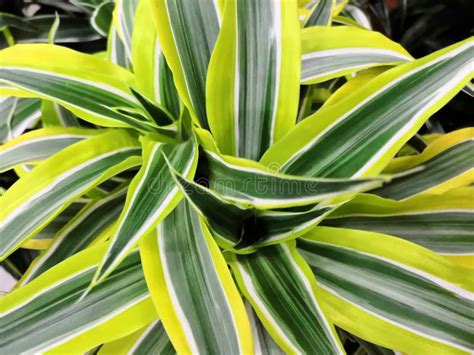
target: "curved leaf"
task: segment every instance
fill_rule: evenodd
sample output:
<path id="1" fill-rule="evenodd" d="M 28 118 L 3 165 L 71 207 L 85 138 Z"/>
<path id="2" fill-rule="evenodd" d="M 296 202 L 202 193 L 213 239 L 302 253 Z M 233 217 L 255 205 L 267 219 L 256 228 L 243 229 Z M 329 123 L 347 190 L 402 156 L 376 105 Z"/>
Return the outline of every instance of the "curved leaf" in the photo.
<path id="1" fill-rule="evenodd" d="M 283 138 L 269 149 L 260 161 L 266 165 L 275 164 L 282 166 L 281 171 L 290 174 L 323 177 L 356 177 L 377 175 L 398 151 L 416 132 L 427 119 L 457 93 L 472 77 L 472 68 L 470 61 L 474 52 L 474 40 L 469 39 L 428 56 L 397 67 L 382 73 L 338 104 L 324 107 L 308 118 L 302 121 Z"/>
<path id="2" fill-rule="evenodd" d="M 158 231 L 150 233 L 139 246 L 143 261 L 145 276 L 154 302 L 164 326 L 175 348 L 178 353 L 251 353 L 253 349 L 250 327 L 243 303 L 222 255 L 207 229 L 184 199 L 158 226 Z"/>
<path id="3" fill-rule="evenodd" d="M 137 165 L 142 161 L 139 157 L 140 149 L 135 138 L 125 131 L 121 130 L 115 130 L 104 134 L 93 137 L 73 145 L 52 156 L 16 182 L 1 198 L 2 209 L 0 213 L 0 259 L 3 259 L 19 247 L 25 241 L 33 236 L 78 197 L 104 181 L 120 172 Z"/>
<path id="4" fill-rule="evenodd" d="M 284 244 L 263 248 L 257 253 L 246 255 L 234 255 L 230 263 L 239 287 L 252 306 L 262 323 L 278 345 L 287 353 L 310 353 L 345 354 L 333 326 L 326 317 L 325 312 L 317 298 L 318 288 L 310 269 L 298 253 L 293 244 Z"/>
<path id="5" fill-rule="evenodd" d="M 397 238 L 369 232 L 323 227 L 316 227 L 312 232 L 298 241 L 299 250 L 313 269 L 320 285 L 324 290 L 323 297 L 336 324 L 354 334 L 374 343 L 401 351 L 416 354 L 425 354 L 429 352 L 455 354 L 470 352 L 474 346 L 471 331 L 471 326 L 474 315 L 474 307 L 473 294 L 462 287 L 472 288 L 473 282 L 472 273 L 421 247 Z"/>
<path id="6" fill-rule="evenodd" d="M 133 332 L 157 318 L 143 275 L 138 252 L 132 253 L 118 270 L 109 278 L 107 283 L 100 285 L 79 301 L 81 294 L 87 289 L 99 262 L 105 252 L 105 245 L 87 249 L 53 268 L 29 284 L 0 299 L 0 314 L 2 318 L 0 330 L 0 350 L 4 353 L 44 352 L 51 350 L 60 353 L 85 352 L 104 342 L 110 341 Z"/>
<path id="7" fill-rule="evenodd" d="M 300 53 L 300 28 L 297 18 L 297 9 L 296 0 L 279 1 L 267 0 L 256 1 L 238 0 L 227 0 L 226 4 L 222 29 L 210 62 L 206 93 L 209 125 L 219 147 L 223 153 L 258 160 L 271 145 L 285 134 L 295 124 L 299 91 Z"/>
<path id="8" fill-rule="evenodd" d="M 142 167 L 130 184 L 125 205 L 112 236 L 108 251 L 97 273 L 95 281 L 100 282 L 115 268 L 132 249 L 144 235 L 148 234 L 162 220 L 169 214 L 178 203 L 181 197 L 165 162 L 167 158 L 174 168 L 188 178 L 194 176 L 197 164 L 198 150 L 194 137 L 181 144 L 170 144 L 155 142 L 151 136 L 146 136 L 142 141 L 144 161 Z"/>

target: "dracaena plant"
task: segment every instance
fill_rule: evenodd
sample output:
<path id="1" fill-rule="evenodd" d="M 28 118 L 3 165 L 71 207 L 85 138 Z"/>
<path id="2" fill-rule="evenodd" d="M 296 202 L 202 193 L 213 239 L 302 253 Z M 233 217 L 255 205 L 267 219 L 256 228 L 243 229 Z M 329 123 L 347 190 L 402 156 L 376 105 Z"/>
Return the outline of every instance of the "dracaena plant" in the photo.
<path id="1" fill-rule="evenodd" d="M 167 353 L 237 354 L 275 353 L 344 354 L 343 343 L 352 339 L 362 345 L 357 354 L 394 350 L 410 354 L 468 354 L 473 347 L 472 255 L 473 129 L 465 129 L 442 135 L 417 136 L 424 122 L 471 81 L 474 40 L 468 39 L 419 59 L 383 35 L 360 28 L 352 20 L 337 15 L 346 2 L 215 0 L 117 0 L 112 33 L 109 39 L 109 60 L 48 44 L 17 45 L 1 51 L 1 96 L 36 98 L 61 107 L 88 123 L 87 128 L 52 125 L 31 131 L 7 142 L 0 150 L 1 170 L 15 169 L 21 178 L 2 195 L 0 254 L 3 261 L 19 248 L 43 249 L 9 295 L 0 299 L 0 350 L 6 354 L 29 352 Z M 345 76 L 343 86 L 326 85 Z M 314 113 L 313 102 L 322 103 Z"/>

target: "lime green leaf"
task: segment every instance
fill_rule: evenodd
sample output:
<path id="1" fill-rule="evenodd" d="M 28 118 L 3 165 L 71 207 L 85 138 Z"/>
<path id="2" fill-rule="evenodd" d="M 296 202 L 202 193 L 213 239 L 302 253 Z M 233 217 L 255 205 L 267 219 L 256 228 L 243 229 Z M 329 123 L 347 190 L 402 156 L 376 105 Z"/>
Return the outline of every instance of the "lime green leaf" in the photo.
<path id="1" fill-rule="evenodd" d="M 330 315 L 338 326 L 371 342 L 406 353 L 417 354 L 435 353 L 452 354 L 471 352 L 474 345 L 471 332 L 474 304 L 472 300 L 473 294 L 462 287 L 472 288 L 474 284 L 472 274 L 469 270 L 456 265 L 424 248 L 403 240 L 385 235 L 370 232 L 323 227 L 317 227 L 298 242 L 299 250 L 312 268 L 324 292 L 323 299 L 329 307 Z"/>
<path id="2" fill-rule="evenodd" d="M 282 208 L 309 205 L 326 199 L 345 195 L 355 192 L 368 190 L 381 185 L 382 181 L 375 179 L 355 179 L 351 180 L 343 179 L 326 179 L 308 178 L 271 172 L 268 168 L 247 160 L 231 158 L 225 158 L 215 153 L 206 151 L 207 162 L 208 166 L 207 171 L 208 175 L 204 177 L 211 188 L 228 200 L 262 209 L 273 208 Z"/>
<path id="3" fill-rule="evenodd" d="M 148 97 L 153 99 L 169 111 L 175 119 L 180 116 L 181 106 L 179 97 L 173 79 L 173 75 L 164 57 L 154 26 L 153 20 L 148 1 L 140 1 L 135 18 L 132 47 L 133 65 L 138 88 Z"/>
<path id="4" fill-rule="evenodd" d="M 103 345 L 98 352 L 99 355 L 108 355 L 125 354 L 136 355 L 145 354 L 168 355 L 173 355 L 177 353 L 170 341 L 160 320 L 156 320 L 136 332 L 125 337 Z"/>
<path id="5" fill-rule="evenodd" d="M 216 1 L 212 0 L 189 1 L 185 0 L 149 0 L 160 43 L 167 62 L 173 74 L 176 87 L 181 98 L 191 114 L 194 120 L 204 128 L 208 128 L 206 109 L 206 79 L 209 62 L 220 28 L 220 16 Z"/>
<path id="6" fill-rule="evenodd" d="M 391 162 L 385 171 L 396 174 L 392 180 L 380 188 L 371 192 L 390 199 L 403 200 L 424 193 L 441 193 L 457 187 L 467 186 L 474 183 L 474 134 L 474 129 L 466 128 L 446 135 L 436 140 L 419 155 L 396 158 Z"/>
<path id="7" fill-rule="evenodd" d="M 302 30 L 302 84 L 311 84 L 350 74 L 371 67 L 392 65 L 413 60 L 410 54 L 398 44 L 379 33 L 346 26 L 332 27 L 323 27 L 317 26 Z"/>
<path id="8" fill-rule="evenodd" d="M 70 145 L 99 134 L 105 133 L 104 131 L 87 129 L 71 128 L 48 128 L 35 130 L 24 134 L 8 142 L 0 147 L 0 172 L 8 170 L 18 164 L 35 163 L 39 162 L 60 151 Z"/>
<path id="9" fill-rule="evenodd" d="M 267 149 L 294 125 L 296 118 L 299 93 L 300 57 L 300 26 L 298 22 L 296 0 L 279 2 L 264 0 L 258 2 L 229 0 L 226 5 L 222 28 L 209 67 L 207 86 L 209 125 L 219 147 L 223 153 L 258 160 Z"/>
<path id="10" fill-rule="evenodd" d="M 334 210 L 335 206 L 320 207 L 316 206 L 300 212 L 290 212 L 263 210 L 257 210 L 253 208 L 246 208 L 225 200 L 221 195 L 182 177 L 175 172 L 173 174 L 178 184 L 194 208 L 206 219 L 210 229 L 218 244 L 226 250 L 230 249 L 237 253 L 247 253 L 252 252 L 258 247 L 279 243 L 286 240 L 295 239 L 316 225 Z"/>
<path id="11" fill-rule="evenodd" d="M 52 101 L 42 100 L 41 109 L 41 122 L 43 127 L 81 127 L 77 117 L 71 112 L 60 105 Z"/>
<path id="12" fill-rule="evenodd" d="M 338 339 L 333 326 L 326 317 L 325 312 L 317 298 L 318 292 L 318 287 L 309 267 L 297 252 L 294 244 L 278 244 L 280 245 L 263 248 L 257 253 L 246 255 L 234 255 L 230 263 L 239 287 L 252 306 L 265 327 L 279 346 L 287 353 L 299 353 L 344 354 L 344 350 Z"/>
<path id="13" fill-rule="evenodd" d="M 80 117 L 98 125 L 114 127 L 127 127 L 131 126 L 146 131 L 152 130 L 154 125 L 144 117 L 140 120 L 119 112 L 118 108 L 134 109 L 140 111 L 140 107 L 137 101 L 129 92 L 129 87 L 134 85 L 134 78 L 131 73 L 96 57 L 73 51 L 64 47 L 39 44 L 32 45 L 20 45 L 5 49 L 1 51 L 2 63 L 0 70 L 0 81 L 19 89 L 12 92 L 10 89 L 0 88 L 0 95 L 16 94 L 19 90 L 24 95 L 44 98 L 59 103 Z"/>
<path id="14" fill-rule="evenodd" d="M 37 277 L 55 265 L 75 254 L 98 242 L 97 239 L 104 239 L 104 231 L 106 237 L 110 229 L 109 227 L 117 220 L 124 205 L 127 188 L 124 187 L 104 198 L 92 201 L 85 206 L 58 231 L 55 235 L 51 245 L 48 249 L 37 257 L 33 262 L 23 277 L 19 282 L 20 285 L 24 285 Z"/>
<path id="15" fill-rule="evenodd" d="M 333 13 L 333 9 L 336 4 L 336 0 L 318 0 L 312 8 L 310 13 L 307 17 L 304 23 L 304 27 L 317 26 L 329 26 L 331 23 Z"/>
<path id="16" fill-rule="evenodd" d="M 126 55 L 131 62 L 132 58 L 132 38 L 134 27 L 134 23 L 135 15 L 139 0 L 115 0 L 115 9 L 113 15 L 113 21 L 118 34 L 125 48 Z"/>
<path id="17" fill-rule="evenodd" d="M 167 333 L 178 353 L 251 353 L 253 349 L 250 326 L 243 303 L 222 255 L 206 227 L 184 199 L 159 225 L 157 232 L 150 233 L 143 241 L 140 246 L 146 280 L 154 302 Z"/>
<path id="18" fill-rule="evenodd" d="M 0 314 L 2 318 L 2 326 L 0 330 L 0 351 L 5 354 L 17 354 L 26 352 L 37 353 L 51 350 L 58 353 L 83 353 L 102 343 L 122 337 L 139 329 L 157 318 L 143 274 L 138 252 L 132 253 L 124 262 L 120 269 L 109 278 L 108 282 L 95 288 L 85 297 L 79 301 L 82 292 L 86 290 L 105 251 L 105 245 L 88 249 L 72 257 L 48 271 L 29 284 L 0 299 Z"/>
<path id="19" fill-rule="evenodd" d="M 14 97 L 0 97 L 0 143 L 4 143 L 22 134 L 27 129 L 33 126 L 38 120 L 41 114 L 40 108 L 41 104 L 40 100 L 36 99 L 22 99 Z"/>
<path id="20" fill-rule="evenodd" d="M 135 138 L 125 131 L 121 130 L 115 130 L 110 132 L 90 138 L 66 148 L 46 160 L 16 182 L 1 198 L 2 209 L 0 213 L 0 258 L 3 259 L 15 250 L 25 241 L 34 235 L 78 197 L 112 176 L 125 170 L 140 164 L 140 148 Z"/>
<path id="21" fill-rule="evenodd" d="M 146 136 L 142 141 L 144 161 L 142 167 L 130 184 L 125 205 L 113 234 L 109 248 L 96 276 L 96 281 L 100 282 L 117 267 L 123 259 L 133 248 L 143 236 L 147 234 L 172 211 L 182 197 L 172 178 L 164 159 L 169 159 L 171 165 L 179 172 L 188 178 L 193 178 L 196 169 L 198 154 L 198 150 L 194 137 L 181 144 L 167 144 L 154 141 L 152 137 Z"/>
<path id="22" fill-rule="evenodd" d="M 335 227 L 371 231 L 399 237 L 420 245 L 440 254 L 453 256 L 460 255 L 474 255 L 474 246 L 472 242 L 474 227 L 474 207 L 471 200 L 474 195 L 474 189 L 470 188 L 454 189 L 441 195 L 431 195 L 423 194 L 405 201 L 395 201 L 368 194 L 360 194 L 337 210 L 327 219 L 323 220 L 323 225 Z"/>
<path id="23" fill-rule="evenodd" d="M 282 166 L 281 171 L 289 174 L 324 177 L 356 177 L 378 175 L 398 151 L 417 131 L 427 119 L 453 97 L 470 80 L 472 73 L 471 59 L 474 53 L 474 40 L 469 39 L 417 60 L 402 65 L 382 73 L 336 105 L 326 106 L 298 124 L 295 128 L 268 150 L 261 160 L 265 165 L 276 164 Z"/>

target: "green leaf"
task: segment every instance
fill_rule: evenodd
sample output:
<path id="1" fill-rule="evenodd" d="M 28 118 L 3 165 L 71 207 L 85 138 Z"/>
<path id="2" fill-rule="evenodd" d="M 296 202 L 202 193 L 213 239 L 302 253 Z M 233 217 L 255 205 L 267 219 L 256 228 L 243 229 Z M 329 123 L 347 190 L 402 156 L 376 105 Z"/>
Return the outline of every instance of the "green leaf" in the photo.
<path id="1" fill-rule="evenodd" d="M 18 94 L 43 98 L 59 103 L 80 117 L 88 121 L 99 125 L 111 127 L 135 127 L 140 130 L 151 131 L 155 125 L 144 117 L 140 120 L 119 112 L 118 108 L 126 108 L 141 111 L 140 106 L 135 98 L 129 93 L 129 87 L 134 85 L 134 77 L 129 72 L 96 57 L 73 51 L 64 47 L 38 44 L 32 45 L 20 45 L 5 49 L 1 51 L 2 63 L 0 70 L 0 82 L 16 87 L 16 91 L 6 88 L 0 88 L 0 95 Z"/>
<path id="2" fill-rule="evenodd" d="M 333 326 L 326 316 L 325 311 L 317 297 L 319 291 L 310 269 L 298 253 L 293 242 L 292 244 L 284 244 L 263 248 L 257 253 L 246 255 L 234 255 L 230 263 L 240 290 L 251 304 L 262 323 L 278 345 L 287 353 L 345 354 Z"/>
<path id="3" fill-rule="evenodd" d="M 471 326 L 474 315 L 473 293 L 463 287 L 473 288 L 474 282 L 471 270 L 453 264 L 428 250 L 403 240 L 377 233 L 324 227 L 317 227 L 298 242 L 298 248 L 312 268 L 324 292 L 323 298 L 336 325 L 371 342 L 403 352 L 418 354 L 434 353 L 455 354 L 471 352 L 474 345 L 472 337 Z"/>
<path id="4" fill-rule="evenodd" d="M 296 0 L 277 2 L 269 0 L 253 1 L 245 1 L 228 0 L 226 4 L 222 28 L 209 67 L 206 95 L 209 125 L 219 147 L 223 153 L 251 159 L 258 160 L 269 147 L 292 128 L 296 120 L 299 93 L 300 57 L 300 26 L 298 21 Z"/>
<path id="5" fill-rule="evenodd" d="M 474 246 L 472 242 L 474 226 L 472 197 L 474 193 L 474 189 L 470 188 L 454 189 L 441 195 L 423 195 L 404 201 L 395 201 L 368 194 L 362 194 L 341 207 L 328 218 L 323 221 L 323 225 L 335 227 L 371 231 L 399 237 L 420 245 L 440 254 L 455 256 L 474 255 Z"/>
<path id="6" fill-rule="evenodd" d="M 245 303 L 252 330 L 252 333 L 254 341 L 254 354 L 271 355 L 281 355 L 285 354 L 281 349 L 275 342 L 270 335 L 266 330 L 251 307 L 249 303 Z"/>
<path id="7" fill-rule="evenodd" d="M 25 19 L 21 18 L 18 26 L 10 26 L 9 28 L 16 43 L 26 44 L 27 43 L 47 43 L 49 32 L 56 18 L 56 15 L 40 15 Z M 57 44 L 86 42 L 98 40 L 102 37 L 89 25 L 89 19 L 76 16 L 63 15 L 59 15 L 60 25 L 56 33 L 54 42 Z M 0 41 L 0 47 L 7 47 L 2 38 Z M 2 13 L 2 18 L 8 14 Z"/>
<path id="8" fill-rule="evenodd" d="M 43 127 L 81 127 L 77 117 L 71 112 L 60 105 L 52 101 L 42 100 L 41 109 L 41 122 Z"/>
<path id="9" fill-rule="evenodd" d="M 395 174 L 393 179 L 378 189 L 370 192 L 383 197 L 398 200 L 404 200 L 423 193 L 441 193 L 457 187 L 467 186 L 474 183 L 474 158 L 473 154 L 474 148 L 474 129 L 469 128 L 453 132 L 436 140 L 421 153 L 415 156 L 402 157 L 394 159 L 387 168 L 387 172 Z"/>
<path id="10" fill-rule="evenodd" d="M 349 180 L 345 179 L 326 179 L 308 178 L 271 172 L 271 170 L 259 164 L 246 160 L 220 156 L 216 153 L 206 151 L 207 171 L 208 175 L 203 177 L 211 188 L 228 200 L 262 209 L 291 207 L 309 205 L 327 199 L 350 194 L 354 192 L 368 190 L 381 185 L 382 180 L 370 179 Z"/>
<path id="11" fill-rule="evenodd" d="M 112 24 L 109 33 L 107 45 L 107 53 L 109 61 L 112 63 L 131 70 L 132 66 L 131 61 L 127 56 L 125 48 L 119 36 L 113 23 Z"/>
<path id="12" fill-rule="evenodd" d="M 138 88 L 148 97 L 153 99 L 169 111 L 176 120 L 180 116 L 181 108 L 180 99 L 173 80 L 173 75 L 164 57 L 154 26 L 153 20 L 148 1 L 141 1 L 138 7 L 135 20 L 132 45 L 133 64 Z"/>
<path id="13" fill-rule="evenodd" d="M 104 131 L 87 129 L 74 128 L 48 128 L 35 130 L 24 134 L 8 142 L 0 147 L 0 172 L 6 171 L 19 164 L 36 163 L 41 161 L 60 151 L 70 145 L 99 134 L 105 133 Z"/>
<path id="14" fill-rule="evenodd" d="M 140 164 L 140 149 L 135 138 L 125 131 L 121 130 L 116 130 L 90 138 L 66 148 L 46 160 L 16 182 L 1 198 L 2 209 L 0 213 L 0 233 L 3 237 L 0 241 L 0 259 L 3 259 L 19 247 L 25 241 L 33 236 L 77 198 L 102 182 L 122 171 Z"/>
<path id="15" fill-rule="evenodd" d="M 109 32 L 112 20 L 112 15 L 114 8 L 114 1 L 105 1 L 97 7 L 95 9 L 91 16 L 90 21 L 91 25 L 101 36 L 106 37 Z"/>
<path id="16" fill-rule="evenodd" d="M 310 14 L 307 17 L 304 23 L 304 27 L 319 26 L 330 26 L 332 21 L 333 9 L 336 4 L 336 0 L 318 0 L 311 10 Z"/>
<path id="17" fill-rule="evenodd" d="M 150 233 L 143 241 L 140 246 L 146 280 L 154 302 L 164 326 L 175 348 L 178 353 L 251 353 L 253 349 L 250 325 L 248 321 L 243 302 L 233 281 L 229 270 L 221 253 L 209 232 L 196 213 L 192 211 L 185 199 L 159 224 L 157 232 Z"/>
<path id="18" fill-rule="evenodd" d="M 85 206 L 56 233 L 50 247 L 36 258 L 21 280 L 19 281 L 19 285 L 25 285 L 55 265 L 75 254 L 87 248 L 92 244 L 96 244 L 110 233 L 110 227 L 117 220 L 124 205 L 127 188 L 121 188 L 117 191 L 104 198 L 92 201 Z"/>
<path id="19" fill-rule="evenodd" d="M 113 19 L 115 27 L 120 38 L 125 48 L 125 51 L 129 60 L 132 61 L 132 38 L 134 27 L 134 23 L 135 15 L 137 8 L 139 0 L 115 0 L 115 9 L 113 15 Z"/>
<path id="20" fill-rule="evenodd" d="M 159 41 L 167 62 L 173 74 L 177 90 L 184 104 L 188 109 L 196 123 L 200 124 L 204 128 L 208 128 L 206 109 L 206 79 L 209 62 L 220 28 L 220 16 L 216 1 L 212 0 L 189 1 L 185 0 L 150 0 L 151 10 L 153 14 Z"/>
<path id="21" fill-rule="evenodd" d="M 51 246 L 54 236 L 88 203 L 92 200 L 83 197 L 77 199 L 64 210 L 59 214 L 52 220 L 42 229 L 30 239 L 22 244 L 22 248 L 29 249 L 38 250 L 42 250 L 46 249 Z"/>
<path id="22" fill-rule="evenodd" d="M 316 225 L 335 209 L 335 206 L 320 207 L 316 206 L 301 212 L 288 212 L 265 210 L 257 210 L 253 208 L 246 208 L 226 200 L 218 193 L 185 179 L 175 172 L 173 172 L 174 177 L 187 198 L 198 213 L 205 217 L 211 231 L 217 242 L 222 248 L 239 253 L 246 253 L 253 252 L 258 247 L 275 244 L 298 237 Z"/>
<path id="23" fill-rule="evenodd" d="M 107 277 L 133 248 L 141 238 L 155 228 L 158 223 L 166 217 L 179 202 L 182 197 L 172 178 L 164 159 L 169 159 L 171 165 L 179 172 L 189 178 L 193 177 L 196 169 L 198 154 L 198 149 L 194 137 L 181 144 L 169 144 L 157 142 L 149 135 L 142 139 L 143 153 L 143 163 L 142 167 L 130 184 L 125 205 L 112 236 L 108 251 L 97 273 L 95 281 L 100 282 Z"/>
<path id="24" fill-rule="evenodd" d="M 282 166 L 281 171 L 289 174 L 322 177 L 350 177 L 373 176 L 379 174 L 398 151 L 418 130 L 427 119 L 453 97 L 470 79 L 472 72 L 470 61 L 474 53 L 474 40 L 469 39 L 417 60 L 398 66 L 379 75 L 336 105 L 328 105 L 301 122 L 290 132 L 267 151 L 261 160 L 265 165 L 276 164 Z"/>
<path id="25" fill-rule="evenodd" d="M 40 108 L 41 104 L 40 100 L 36 99 L 22 99 L 14 97 L 4 97 L 0 99 L 0 143 L 4 143 L 22 134 L 27 129 L 33 126 L 38 120 L 41 114 Z"/>
<path id="26" fill-rule="evenodd" d="M 111 275 L 107 282 L 97 287 L 79 302 L 80 295 L 86 290 L 105 251 L 105 244 L 84 251 L 72 257 L 48 271 L 29 284 L 0 299 L 0 313 L 2 317 L 2 326 L 0 330 L 0 351 L 5 354 L 34 353 L 52 350 L 59 353 L 85 352 L 103 343 L 124 336 L 137 330 L 157 318 L 143 275 L 139 253 L 133 252 L 115 273 Z"/>
<path id="27" fill-rule="evenodd" d="M 126 354 L 135 355 L 146 354 L 169 355 L 177 354 L 173 346 L 170 341 L 160 320 L 156 320 L 136 332 L 125 337 L 103 345 L 99 350 L 98 355 L 117 354 Z"/>
<path id="28" fill-rule="evenodd" d="M 379 33 L 346 26 L 332 27 L 323 27 L 317 26 L 302 30 L 302 73 L 301 82 L 306 85 L 321 82 L 372 67 L 392 65 L 414 60 L 412 56 L 401 46 Z"/>

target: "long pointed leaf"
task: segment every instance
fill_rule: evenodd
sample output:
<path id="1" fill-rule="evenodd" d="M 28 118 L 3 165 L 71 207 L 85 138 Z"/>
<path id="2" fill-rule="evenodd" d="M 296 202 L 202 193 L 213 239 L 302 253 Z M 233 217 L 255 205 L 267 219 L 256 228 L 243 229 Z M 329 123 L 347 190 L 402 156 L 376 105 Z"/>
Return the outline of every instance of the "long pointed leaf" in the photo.
<path id="1" fill-rule="evenodd" d="M 339 26 L 339 27 L 314 27 L 302 30 L 302 75 L 301 82 L 306 85 L 325 81 L 334 78 L 350 74 L 371 67 L 392 65 L 413 60 L 410 54 L 398 44 L 379 33 L 350 27 Z"/>
<path id="2" fill-rule="evenodd" d="M 454 264 L 424 248 L 397 238 L 369 232 L 323 227 L 318 227 L 298 242 L 299 249 L 313 269 L 320 285 L 324 290 L 323 298 L 328 305 L 330 313 L 337 325 L 360 337 L 380 345 L 415 354 L 425 354 L 429 352 L 451 354 L 471 352 L 474 346 L 471 331 L 474 305 L 473 294 L 462 287 L 472 287 L 473 283 L 472 272 Z"/>
<path id="3" fill-rule="evenodd" d="M 222 255 L 206 227 L 184 199 L 177 207 L 158 227 L 158 231 L 148 235 L 140 245 L 140 250 L 143 261 L 145 276 L 160 317 L 175 348 L 178 353 L 251 353 L 253 348 L 250 327 L 243 303 Z"/>
<path id="4" fill-rule="evenodd" d="M 121 68 L 96 57 L 73 51 L 64 47 L 39 44 L 32 45 L 20 45 L 5 49 L 1 51 L 2 63 L 0 70 L 0 82 L 13 86 L 25 95 L 44 98 L 61 104 L 82 118 L 98 125 L 113 127 L 126 127 L 131 126 L 146 131 L 152 130 L 154 125 L 145 118 L 139 119 L 120 112 L 119 109 L 141 110 L 137 101 L 129 92 L 129 87 L 134 86 L 134 78 L 132 74 Z M 19 91 L 1 88 L 0 93 L 4 95 L 15 94 Z"/>
<path id="5" fill-rule="evenodd" d="M 329 218 L 324 220 L 322 224 L 328 226 L 377 232 L 402 238 L 423 246 L 440 254 L 455 256 L 474 255 L 474 208 L 473 204 L 474 188 L 462 188 L 453 190 L 441 195 L 423 195 L 401 202 L 381 198 L 375 195 L 361 194 L 334 212 Z"/>
<path id="6" fill-rule="evenodd" d="M 36 163 L 49 157 L 70 145 L 104 132 L 99 130 L 68 128 L 51 128 L 36 130 L 26 133 L 15 139 L 8 142 L 0 147 L 0 172 L 5 171 L 19 164 Z"/>
<path id="7" fill-rule="evenodd" d="M 176 87 L 181 98 L 195 120 L 204 128 L 208 128 L 206 109 L 206 79 L 209 62 L 220 28 L 220 13 L 215 0 L 188 1 L 184 0 L 150 0 L 151 6 L 160 43 L 167 62 L 173 74 Z"/>
<path id="8" fill-rule="evenodd" d="M 427 56 L 389 70 L 378 76 L 338 104 L 325 107 L 301 122 L 287 135 L 268 150 L 261 161 L 265 164 L 280 164 L 283 172 L 300 175 L 324 177 L 338 177 L 369 176 L 378 174 L 398 151 L 417 131 L 425 121 L 455 95 L 470 79 L 472 75 L 471 59 L 474 52 L 474 40 L 469 39 Z"/>
<path id="9" fill-rule="evenodd" d="M 310 353 L 345 354 L 333 326 L 327 319 L 320 302 L 317 298 L 318 292 L 316 282 L 308 266 L 297 252 L 293 244 L 280 244 L 276 246 L 267 247 L 254 254 L 234 256 L 230 263 L 239 287 L 244 295 L 252 305 L 262 323 L 276 342 L 286 353 Z"/>
<path id="10" fill-rule="evenodd" d="M 193 137 L 184 143 L 178 144 L 170 144 L 160 143 L 147 136 L 142 140 L 144 161 L 142 167 L 130 184 L 124 209 L 121 214 L 116 229 L 113 234 L 108 251 L 96 276 L 97 283 L 103 280 L 109 273 L 113 271 L 144 235 L 148 234 L 162 220 L 169 214 L 178 203 L 181 197 L 165 161 L 167 157 L 174 168 L 188 178 L 193 177 L 196 169 L 198 154 L 197 145 Z"/>
<path id="11" fill-rule="evenodd" d="M 109 278 L 108 282 L 96 288 L 80 301 L 78 301 L 82 293 L 87 289 L 99 262 L 105 251 L 105 245 L 83 251 L 53 268 L 29 284 L 0 299 L 0 349 L 2 353 L 9 354 L 29 352 L 34 353 L 53 350 L 59 353 L 85 352 L 103 343 L 126 335 L 139 329 L 157 318 L 143 275 L 138 252 L 131 254 L 120 268 Z"/>
<path id="12" fill-rule="evenodd" d="M 56 216 L 78 197 L 112 176 L 118 173 L 137 165 L 141 162 L 139 145 L 135 138 L 125 131 L 121 130 L 115 130 L 86 140 L 73 145 L 52 156 L 16 182 L 1 198 L 2 209 L 0 213 L 0 259 L 3 259 L 15 250 L 44 227 Z"/>
<path id="13" fill-rule="evenodd" d="M 296 0 L 278 1 L 271 0 L 251 1 L 243 1 L 228 0 L 226 4 L 222 29 L 211 60 L 207 85 L 209 124 L 220 149 L 223 153 L 258 160 L 268 147 L 284 135 L 294 124 L 296 119 L 299 90 L 300 55 L 300 28 L 297 18 L 297 9 Z"/>
<path id="14" fill-rule="evenodd" d="M 206 151 L 208 176 L 203 176 L 210 187 L 228 200 L 250 205 L 256 208 L 281 208 L 308 205 L 330 198 L 346 195 L 354 192 L 367 190 L 381 185 L 381 180 L 362 179 L 358 180 L 306 178 L 292 175 L 287 175 L 273 172 L 261 165 L 246 160 L 222 157 L 215 153 Z"/>

